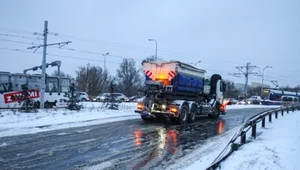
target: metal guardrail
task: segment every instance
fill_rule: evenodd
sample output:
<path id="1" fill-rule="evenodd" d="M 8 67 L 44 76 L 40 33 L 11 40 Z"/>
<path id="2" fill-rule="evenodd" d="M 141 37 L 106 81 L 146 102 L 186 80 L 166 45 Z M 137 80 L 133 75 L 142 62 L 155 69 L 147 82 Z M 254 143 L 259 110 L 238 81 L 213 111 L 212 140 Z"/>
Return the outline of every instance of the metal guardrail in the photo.
<path id="1" fill-rule="evenodd" d="M 283 117 L 285 110 L 287 114 L 291 111 L 293 112 L 296 110 L 300 110 L 300 104 L 294 104 L 292 105 L 284 106 L 282 107 L 269 110 L 259 113 L 254 116 L 250 117 L 240 130 L 240 131 L 235 134 L 222 151 L 209 167 L 205 169 L 208 170 L 214 170 L 218 168 L 222 162 L 230 156 L 234 151 L 238 150 L 239 147 L 245 144 L 246 144 L 246 136 L 247 132 L 251 129 L 251 136 L 254 140 L 255 139 L 257 135 L 257 124 L 261 122 L 262 128 L 265 128 L 267 118 L 269 122 L 272 122 L 272 115 L 275 114 L 275 119 L 278 119 L 278 114 L 281 114 Z M 238 138 L 240 138 L 240 142 L 238 143 L 236 142 Z M 225 151 L 229 151 L 226 154 Z"/>

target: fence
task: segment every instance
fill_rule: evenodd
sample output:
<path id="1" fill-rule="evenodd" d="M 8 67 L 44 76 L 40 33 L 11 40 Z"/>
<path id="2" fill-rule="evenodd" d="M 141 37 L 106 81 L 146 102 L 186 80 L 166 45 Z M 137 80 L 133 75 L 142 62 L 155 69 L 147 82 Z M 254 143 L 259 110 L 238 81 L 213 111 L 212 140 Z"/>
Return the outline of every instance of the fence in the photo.
<path id="1" fill-rule="evenodd" d="M 273 115 L 275 115 L 275 119 L 278 119 L 278 114 L 281 114 L 283 117 L 285 110 L 287 114 L 291 111 L 293 112 L 297 109 L 298 110 L 300 110 L 300 104 L 295 104 L 291 105 L 283 106 L 282 107 L 265 111 L 255 115 L 255 116 L 250 117 L 240 130 L 239 132 L 234 135 L 223 150 L 214 161 L 206 170 L 214 170 L 220 167 L 221 162 L 223 161 L 231 155 L 234 151 L 238 150 L 238 148 L 244 144 L 246 144 L 246 136 L 247 132 L 251 129 L 251 137 L 255 139 L 257 135 L 257 124 L 261 122 L 262 129 L 263 128 L 265 128 L 266 124 L 266 120 L 267 118 L 269 122 L 272 122 Z M 240 142 L 239 143 L 235 142 L 240 138 Z M 225 151 L 229 151 L 226 154 Z"/>

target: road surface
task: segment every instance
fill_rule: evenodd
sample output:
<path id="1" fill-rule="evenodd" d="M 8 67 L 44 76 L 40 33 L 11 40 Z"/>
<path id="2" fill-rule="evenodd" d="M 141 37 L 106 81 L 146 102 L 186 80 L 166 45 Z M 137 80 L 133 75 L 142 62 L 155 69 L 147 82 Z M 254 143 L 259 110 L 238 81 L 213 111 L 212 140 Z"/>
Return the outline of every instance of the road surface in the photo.
<path id="1" fill-rule="evenodd" d="M 256 109 L 241 109 L 228 111 L 227 115 L 222 116 L 217 120 L 212 120 L 204 117 L 198 118 L 196 122 L 185 126 L 173 125 L 167 122 L 144 122 L 140 119 L 129 120 L 89 126 L 57 130 L 33 134 L 7 137 L 0 138 L 0 161 L 1 169 L 5 170 L 20 169 L 41 169 L 45 170 L 50 169 L 60 170 L 65 169 L 93 169 L 118 169 L 162 169 L 172 163 L 178 158 L 182 157 L 189 153 L 192 149 L 197 149 L 208 139 L 212 137 L 223 133 L 241 124 L 251 116 L 268 109 L 258 108 Z"/>

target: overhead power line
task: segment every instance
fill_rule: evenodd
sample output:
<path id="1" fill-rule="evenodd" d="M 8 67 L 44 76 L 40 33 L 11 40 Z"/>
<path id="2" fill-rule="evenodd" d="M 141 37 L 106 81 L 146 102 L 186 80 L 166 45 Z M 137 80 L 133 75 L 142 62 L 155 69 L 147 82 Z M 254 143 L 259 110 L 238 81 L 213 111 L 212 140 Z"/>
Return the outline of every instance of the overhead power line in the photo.
<path id="1" fill-rule="evenodd" d="M 16 29 L 6 28 L 0 27 L 0 31 L 12 32 L 21 34 L 36 35 L 44 35 L 38 32 L 33 32 L 24 30 L 20 30 Z"/>
<path id="2" fill-rule="evenodd" d="M 72 48 L 65 48 L 53 47 L 55 48 L 64 50 L 68 50 L 70 51 L 83 53 L 96 55 L 103 56 L 104 53 L 89 51 L 85 50 L 81 50 Z M 113 57 L 116 58 L 128 59 L 132 59 L 136 61 L 142 61 L 144 60 L 133 58 L 120 56 L 116 55 L 108 54 L 107 56 Z"/>
<path id="3" fill-rule="evenodd" d="M 32 43 L 21 41 L 12 40 L 8 39 L 0 39 L 0 41 L 4 41 L 8 42 L 17 43 L 23 44 L 32 45 Z"/>
<path id="4" fill-rule="evenodd" d="M 52 56 L 63 58 L 66 58 L 75 59 L 89 61 L 95 61 L 103 63 L 105 61 L 103 60 L 93 59 L 89 58 L 77 57 L 72 56 L 58 55 L 60 54 L 47 53 L 47 55 Z M 32 51 L 28 51 L 20 49 L 15 49 L 5 48 L 1 48 L 0 46 L 0 50 L 13 51 L 18 52 L 29 53 L 34 54 L 38 54 L 38 55 L 42 54 L 41 52 L 33 53 Z M 122 62 L 108 62 L 107 63 L 119 64 Z"/>
<path id="5" fill-rule="evenodd" d="M 10 37 L 17 38 L 30 39 L 34 40 L 37 38 L 31 37 L 20 35 L 8 34 L 0 33 L 0 36 Z"/>

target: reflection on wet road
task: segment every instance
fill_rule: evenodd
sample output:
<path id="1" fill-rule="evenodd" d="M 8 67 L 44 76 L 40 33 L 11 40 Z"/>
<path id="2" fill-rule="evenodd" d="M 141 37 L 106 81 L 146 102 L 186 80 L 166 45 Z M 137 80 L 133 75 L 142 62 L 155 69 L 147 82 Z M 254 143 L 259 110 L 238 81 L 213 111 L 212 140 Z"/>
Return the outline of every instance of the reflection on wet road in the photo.
<path id="1" fill-rule="evenodd" d="M 221 117 L 217 120 L 212 120 L 205 117 L 198 118 L 195 123 L 184 126 L 170 124 L 167 122 L 144 122 L 139 119 L 116 122 L 98 125 L 66 129 L 52 131 L 28 135 L 0 138 L 0 159 L 1 169 L 135 169 L 161 169 L 175 162 L 176 159 L 184 156 L 194 149 L 198 148 L 211 137 L 221 134 L 243 123 L 248 117 L 267 109 L 244 109 L 242 110 L 236 110 L 228 111 L 227 115 Z"/>

